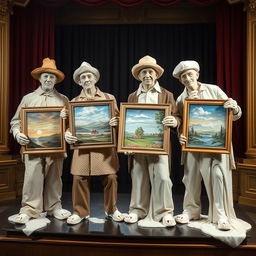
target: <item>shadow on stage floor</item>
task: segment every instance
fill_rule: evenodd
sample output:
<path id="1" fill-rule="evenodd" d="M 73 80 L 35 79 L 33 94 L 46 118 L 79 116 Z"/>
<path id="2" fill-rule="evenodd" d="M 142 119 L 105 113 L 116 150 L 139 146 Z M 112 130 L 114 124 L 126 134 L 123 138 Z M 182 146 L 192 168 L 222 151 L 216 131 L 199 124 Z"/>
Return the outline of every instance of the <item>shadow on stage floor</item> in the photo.
<path id="1" fill-rule="evenodd" d="M 86 220 L 76 225 L 68 225 L 66 221 L 62 221 L 49 217 L 51 223 L 45 227 L 34 232 L 30 237 L 26 237 L 22 230 L 25 225 L 15 225 L 8 222 L 8 216 L 18 213 L 20 206 L 20 198 L 16 200 L 8 201 L 0 203 L 0 228 L 1 242 L 16 242 L 25 239 L 32 241 L 64 241 L 64 243 L 77 242 L 99 243 L 124 244 L 135 244 L 139 246 L 146 245 L 152 245 L 154 244 L 159 246 L 172 245 L 180 246 L 185 245 L 189 245 L 212 246 L 216 248 L 227 248 L 228 246 L 196 229 L 190 228 L 185 225 L 178 224 L 174 227 L 170 228 L 142 228 L 134 224 L 117 223 L 108 218 L 104 215 L 103 204 L 103 194 L 91 194 L 91 216 L 102 220 L 101 224 Z M 235 204 L 235 208 L 237 216 L 251 224 L 252 228 L 247 234 L 246 238 L 241 246 L 248 246 L 256 250 L 256 214 L 255 208 Z M 130 194 L 118 194 L 118 207 L 121 212 L 127 212 L 130 198 Z M 178 195 L 174 196 L 175 214 L 182 212 L 182 204 L 183 196 Z M 67 193 L 63 195 L 63 207 L 72 211 L 71 194 Z M 204 207 L 203 214 L 207 214 L 207 201 L 202 197 Z"/>

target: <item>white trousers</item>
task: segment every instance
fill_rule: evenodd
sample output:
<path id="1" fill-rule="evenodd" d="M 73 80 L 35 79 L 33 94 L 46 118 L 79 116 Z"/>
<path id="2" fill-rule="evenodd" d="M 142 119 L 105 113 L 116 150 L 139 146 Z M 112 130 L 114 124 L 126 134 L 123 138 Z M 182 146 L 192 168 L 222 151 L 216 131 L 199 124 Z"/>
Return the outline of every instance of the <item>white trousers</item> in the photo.
<path id="1" fill-rule="evenodd" d="M 232 173 L 229 168 L 229 164 L 227 161 L 227 156 L 223 154 L 212 154 L 192 153 L 188 152 L 185 159 L 184 166 L 184 173 L 183 182 L 185 186 L 185 192 L 183 206 L 183 213 L 187 213 L 191 219 L 200 217 L 201 209 L 201 203 L 200 199 L 201 193 L 201 183 L 203 178 L 209 201 L 209 211 L 208 213 L 210 221 L 215 223 L 221 218 L 236 218 L 233 207 L 232 186 Z"/>
<path id="2" fill-rule="evenodd" d="M 22 196 L 22 208 L 20 209 L 20 213 L 25 213 L 32 217 L 37 218 L 43 210 L 47 211 L 47 215 L 51 215 L 54 210 L 62 208 L 61 204 L 62 186 L 62 181 L 61 179 L 63 163 L 63 158 L 55 158 L 32 155 L 25 154 L 25 173 Z"/>
<path id="3" fill-rule="evenodd" d="M 134 154 L 133 167 L 131 171 L 132 183 L 132 187 L 131 200 L 129 209 L 129 213 L 134 213 L 138 215 L 142 219 L 146 217 L 149 213 L 154 221 L 161 221 L 164 215 L 169 214 L 173 214 L 174 209 L 172 195 L 172 183 L 170 177 L 169 164 L 169 160 L 168 156 L 164 155 Z"/>

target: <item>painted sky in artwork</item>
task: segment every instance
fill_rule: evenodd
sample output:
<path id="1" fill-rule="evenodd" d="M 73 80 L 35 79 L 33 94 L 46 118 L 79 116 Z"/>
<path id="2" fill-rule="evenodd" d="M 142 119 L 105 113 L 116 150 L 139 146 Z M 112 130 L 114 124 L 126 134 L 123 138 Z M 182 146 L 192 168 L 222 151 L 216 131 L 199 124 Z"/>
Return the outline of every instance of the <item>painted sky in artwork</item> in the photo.
<path id="1" fill-rule="evenodd" d="M 92 124 L 92 123 L 107 122 L 110 120 L 110 114 L 109 105 L 102 105 L 98 106 L 75 106 L 74 109 L 75 122 L 76 126 L 82 126 Z"/>
<path id="2" fill-rule="evenodd" d="M 125 132 L 131 133 L 135 133 L 136 128 L 141 127 L 144 129 L 145 133 L 158 133 L 159 131 L 157 123 L 156 125 L 155 114 L 158 112 L 163 110 L 158 110 L 142 109 L 144 110 L 138 109 L 126 109 L 126 119 Z"/>
<path id="3" fill-rule="evenodd" d="M 60 112 L 29 112 L 31 113 L 27 113 L 28 136 L 31 137 L 35 138 L 51 136 L 51 135 L 62 132 L 61 131 L 60 122 Z"/>
<path id="4" fill-rule="evenodd" d="M 204 132 L 211 131 L 219 131 L 219 130 L 221 126 L 226 127 L 226 109 L 221 105 L 216 106 L 212 105 L 204 105 L 190 104 L 189 113 L 189 127 L 193 126 L 197 131 L 206 131 Z"/>

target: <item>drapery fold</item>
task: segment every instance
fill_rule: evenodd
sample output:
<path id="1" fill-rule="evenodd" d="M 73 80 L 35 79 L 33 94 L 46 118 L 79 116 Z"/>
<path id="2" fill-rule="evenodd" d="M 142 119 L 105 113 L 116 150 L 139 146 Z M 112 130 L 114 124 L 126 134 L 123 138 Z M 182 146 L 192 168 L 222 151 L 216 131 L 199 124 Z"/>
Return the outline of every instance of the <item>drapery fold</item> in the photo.
<path id="1" fill-rule="evenodd" d="M 32 4 L 25 8 L 15 8 L 15 13 L 11 16 L 10 27 L 10 82 L 9 93 L 10 97 L 9 104 L 9 112 L 10 118 L 13 116 L 20 101 L 24 95 L 34 90 L 38 86 L 38 82 L 31 77 L 30 73 L 33 69 L 42 65 L 42 59 L 46 57 L 54 58 L 55 31 L 54 18 L 55 17 L 54 10 L 50 8 L 39 7 L 36 5 Z M 10 135 L 10 141 L 9 145 L 11 152 L 16 153 L 19 151 L 16 143 L 14 143 Z"/>
<path id="2" fill-rule="evenodd" d="M 216 19 L 216 38 L 217 60 L 217 82 L 220 87 L 222 87 L 228 96 L 236 100 L 243 110 L 243 114 L 241 119 L 233 124 L 233 140 L 235 155 L 242 157 L 246 149 L 245 144 L 246 135 L 245 123 L 246 101 L 246 14 L 243 10 L 243 4 L 229 5 L 227 3 L 223 3 L 217 6 Z"/>

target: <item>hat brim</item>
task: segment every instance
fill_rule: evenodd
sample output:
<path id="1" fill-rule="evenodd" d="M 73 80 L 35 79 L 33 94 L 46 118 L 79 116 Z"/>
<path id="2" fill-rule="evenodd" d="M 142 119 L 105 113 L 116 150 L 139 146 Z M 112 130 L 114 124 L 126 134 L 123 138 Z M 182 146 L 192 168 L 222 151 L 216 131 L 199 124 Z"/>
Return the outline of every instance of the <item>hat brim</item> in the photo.
<path id="1" fill-rule="evenodd" d="M 73 75 L 73 79 L 77 85 L 78 83 L 79 85 L 80 79 L 80 75 L 83 73 L 88 72 L 92 73 L 95 77 L 96 79 L 96 83 L 97 83 L 100 77 L 100 75 L 99 71 L 95 68 L 94 67 L 92 71 L 92 69 L 88 69 L 87 67 L 80 67 L 76 70 L 75 71 Z"/>
<path id="2" fill-rule="evenodd" d="M 56 83 L 59 83 L 63 81 L 65 77 L 64 73 L 57 69 L 44 68 L 40 67 L 41 68 L 37 68 L 32 71 L 31 74 L 33 78 L 39 80 L 41 74 L 44 73 L 52 73 L 56 75 L 57 79 L 56 78 Z"/>
<path id="3" fill-rule="evenodd" d="M 140 79 L 138 77 L 140 71 L 145 68 L 151 68 L 155 70 L 157 74 L 157 76 L 159 79 L 162 75 L 164 71 L 164 69 L 158 65 L 157 64 L 153 65 L 149 64 L 136 64 L 132 69 L 132 74 L 134 77 L 136 79 L 140 81 Z"/>

